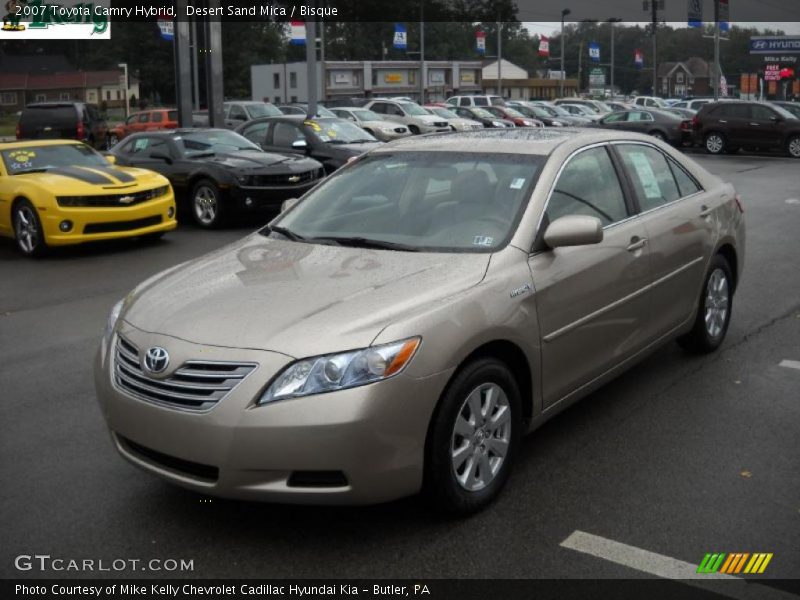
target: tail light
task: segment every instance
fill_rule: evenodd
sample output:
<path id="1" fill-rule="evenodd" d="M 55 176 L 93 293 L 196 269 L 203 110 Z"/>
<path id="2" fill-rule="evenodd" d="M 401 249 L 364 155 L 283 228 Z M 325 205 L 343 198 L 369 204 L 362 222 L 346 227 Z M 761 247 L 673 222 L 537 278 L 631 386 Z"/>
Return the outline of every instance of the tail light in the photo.
<path id="1" fill-rule="evenodd" d="M 741 198 L 739 194 L 737 192 L 734 197 L 736 205 L 740 213 L 743 214 L 744 210 Z"/>
<path id="2" fill-rule="evenodd" d="M 79 121 L 77 125 L 77 131 L 76 129 L 77 139 L 79 140 L 83 140 L 85 135 L 85 129 L 84 125 L 82 121 Z"/>
<path id="3" fill-rule="evenodd" d="M 693 124 L 692 122 L 688 120 L 683 120 L 680 125 L 680 129 L 683 131 L 689 131 L 693 128 Z"/>
<path id="4" fill-rule="evenodd" d="M 20 124 L 18 123 L 16 127 L 16 139 L 22 139 L 22 130 Z"/>
<path id="5" fill-rule="evenodd" d="M 700 123 L 697 117 L 698 116 L 694 116 L 691 121 L 691 125 L 694 130 L 695 128 L 695 130 L 700 128 Z"/>

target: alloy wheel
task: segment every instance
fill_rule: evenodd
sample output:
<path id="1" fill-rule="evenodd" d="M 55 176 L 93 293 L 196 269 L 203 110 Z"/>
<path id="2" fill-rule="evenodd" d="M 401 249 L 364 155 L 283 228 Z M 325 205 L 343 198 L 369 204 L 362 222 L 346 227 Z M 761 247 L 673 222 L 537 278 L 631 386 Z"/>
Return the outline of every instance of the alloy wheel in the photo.
<path id="1" fill-rule="evenodd" d="M 484 383 L 475 388 L 464 401 L 457 415 L 451 438 L 451 461 L 453 474 L 461 487 L 467 491 L 474 492 L 486 488 L 498 475 L 506 459 L 511 439 L 511 409 L 507 395 L 500 386 L 494 383 Z"/>
<path id="2" fill-rule="evenodd" d="M 218 202 L 216 192 L 206 185 L 201 185 L 196 189 L 194 197 L 194 209 L 197 220 L 202 224 L 206 226 L 212 225 L 215 221 L 217 217 L 218 207 Z"/>
<path id="3" fill-rule="evenodd" d="M 710 134 L 706 139 L 706 149 L 711 153 L 715 154 L 719 153 L 723 150 L 724 146 L 724 141 L 720 135 L 715 133 L 716 134 Z"/>
<path id="4" fill-rule="evenodd" d="M 796 136 L 789 141 L 788 148 L 789 154 L 794 158 L 800 158 L 800 136 Z"/>
<path id="5" fill-rule="evenodd" d="M 36 217 L 33 212 L 32 208 L 24 204 L 15 211 L 15 231 L 17 242 L 21 250 L 26 254 L 32 254 L 36 249 L 39 244 L 40 234 L 38 229 Z"/>
<path id="6" fill-rule="evenodd" d="M 728 314 L 729 300 L 729 289 L 727 277 L 723 271 L 718 268 L 713 271 L 709 278 L 706 291 L 705 316 L 706 331 L 710 337 L 715 338 L 721 334 L 725 326 Z"/>

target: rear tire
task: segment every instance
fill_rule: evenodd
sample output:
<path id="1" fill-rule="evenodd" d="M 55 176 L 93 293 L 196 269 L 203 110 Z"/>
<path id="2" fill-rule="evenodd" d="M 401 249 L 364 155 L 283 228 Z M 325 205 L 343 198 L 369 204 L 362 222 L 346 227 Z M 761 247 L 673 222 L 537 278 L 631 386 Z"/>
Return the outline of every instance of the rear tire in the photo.
<path id="1" fill-rule="evenodd" d="M 482 358 L 470 362 L 461 369 L 447 387 L 433 416 L 427 440 L 423 492 L 434 506 L 448 514 L 463 516 L 479 511 L 490 503 L 498 494 L 508 478 L 521 437 L 521 398 L 518 385 L 512 373 L 504 363 L 494 358 Z"/>
<path id="2" fill-rule="evenodd" d="M 727 143 L 724 136 L 718 132 L 714 131 L 707 134 L 704 138 L 704 146 L 707 153 L 716 155 L 722 154 L 726 149 Z"/>
<path id="3" fill-rule="evenodd" d="M 17 248 L 25 257 L 41 257 L 47 253 L 48 249 L 41 221 L 35 208 L 28 200 L 23 199 L 16 202 L 12 211 L 12 220 Z"/>
<path id="4" fill-rule="evenodd" d="M 730 320 L 733 301 L 733 276 L 729 263 L 723 256 L 718 254 L 712 260 L 704 282 L 698 304 L 697 315 L 692 330 L 687 334 L 678 339 L 679 345 L 688 351 L 696 353 L 709 353 L 715 351 L 722 343 L 726 335 Z"/>

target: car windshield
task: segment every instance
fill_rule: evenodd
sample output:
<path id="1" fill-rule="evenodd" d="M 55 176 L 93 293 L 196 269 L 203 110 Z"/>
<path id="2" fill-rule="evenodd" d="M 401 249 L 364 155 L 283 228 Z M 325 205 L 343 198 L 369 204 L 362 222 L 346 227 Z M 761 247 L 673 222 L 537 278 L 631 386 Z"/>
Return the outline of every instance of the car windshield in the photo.
<path id="1" fill-rule="evenodd" d="M 408 115 L 412 116 L 416 116 L 429 115 L 429 113 L 423 108 L 417 104 L 412 102 L 403 102 L 399 103 L 402 108 Z"/>
<path id="2" fill-rule="evenodd" d="M 512 108 L 508 107 L 504 107 L 503 109 L 507 115 L 517 118 L 524 118 L 524 115 L 518 111 Z"/>
<path id="3" fill-rule="evenodd" d="M 312 191 L 294 208 L 279 219 L 280 235 L 308 243 L 323 243 L 414 251 L 449 252 L 490 252 L 504 246 L 513 235 L 521 213 L 529 198 L 545 157 L 526 154 L 486 154 L 463 152 L 399 152 L 369 155 L 341 170 Z M 269 235 L 273 232 L 266 227 L 261 234 Z"/>
<path id="4" fill-rule="evenodd" d="M 275 106 L 264 103 L 255 103 L 244 105 L 251 119 L 261 118 L 262 117 L 281 116 L 282 114 L 280 110 Z"/>
<path id="5" fill-rule="evenodd" d="M 91 168 L 104 167 L 110 167 L 110 163 L 102 156 L 88 146 L 81 144 L 59 144 L 53 145 L 30 146 L 6 149 L 1 152 L 2 158 L 9 175 L 17 175 L 29 172 L 38 172 L 60 167 L 87 167 Z"/>
<path id="6" fill-rule="evenodd" d="M 431 107 L 429 110 L 436 115 L 446 119 L 455 119 L 459 117 L 453 112 L 447 109 L 439 107 Z"/>
<path id="7" fill-rule="evenodd" d="M 367 142 L 373 142 L 378 141 L 373 136 L 356 125 L 349 121 L 337 118 L 332 119 L 308 120 L 303 122 L 308 132 L 323 142 L 334 144 L 343 144 Z"/>
<path id="8" fill-rule="evenodd" d="M 362 109 L 364 110 L 351 111 L 359 120 L 364 121 L 378 121 L 383 120 L 381 116 L 374 112 L 370 110 Z"/>
<path id="9" fill-rule="evenodd" d="M 611 112 L 613 109 L 607 104 L 601 101 L 596 101 L 596 103 L 602 111 L 607 112 Z"/>
<path id="10" fill-rule="evenodd" d="M 550 111 L 553 116 L 570 116 L 570 113 L 561 107 L 556 105 L 554 106 L 550 106 L 540 105 L 540 109 L 541 108 L 547 111 Z"/>
<path id="11" fill-rule="evenodd" d="M 200 155 L 211 155 L 216 153 L 243 150 L 251 150 L 260 151 L 259 147 L 240 135 L 229 130 L 208 130 L 179 134 L 174 139 L 177 145 L 183 152 L 186 157 L 194 157 Z"/>
<path id="12" fill-rule="evenodd" d="M 493 119 L 497 118 L 497 117 L 485 109 L 481 108 L 474 107 L 470 110 L 473 114 L 479 117 L 489 119 Z"/>

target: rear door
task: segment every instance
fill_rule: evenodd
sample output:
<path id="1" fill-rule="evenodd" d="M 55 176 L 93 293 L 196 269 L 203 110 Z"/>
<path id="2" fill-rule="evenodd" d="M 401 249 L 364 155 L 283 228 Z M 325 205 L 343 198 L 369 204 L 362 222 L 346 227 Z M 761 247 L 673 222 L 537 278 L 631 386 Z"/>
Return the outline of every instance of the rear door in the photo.
<path id="1" fill-rule="evenodd" d="M 782 133 L 781 124 L 782 118 L 774 111 L 767 106 L 755 104 L 748 105 L 749 117 L 749 126 L 752 131 L 752 138 L 757 146 L 764 148 L 773 148 L 782 146 Z"/>
<path id="2" fill-rule="evenodd" d="M 164 119 L 164 115 L 163 111 L 154 111 L 150 113 L 150 120 L 146 127 L 147 130 L 154 129 L 159 129 L 163 128 Z"/>
<path id="3" fill-rule="evenodd" d="M 651 296 L 650 315 L 645 323 L 648 338 L 655 339 L 671 331 L 685 322 L 694 310 L 711 248 L 712 232 L 711 199 L 695 179 L 674 160 L 652 145 L 638 142 L 615 143 L 612 148 L 618 153 L 634 194 L 640 212 L 639 219 L 644 225 L 649 250 L 652 291 Z"/>
<path id="4" fill-rule="evenodd" d="M 25 139 L 76 139 L 79 117 L 76 107 L 72 103 L 62 105 L 48 105 L 27 107 L 23 110 L 20 122 L 21 135 Z"/>
<path id="5" fill-rule="evenodd" d="M 652 116 L 649 112 L 643 111 L 630 111 L 627 115 L 625 127 L 626 130 L 647 134 L 652 126 L 654 121 Z"/>
<path id="6" fill-rule="evenodd" d="M 606 145 L 600 145 L 583 150 L 569 158 L 558 175 L 551 192 L 537 237 L 541 237 L 548 224 L 565 215 L 585 215 L 599 218 L 604 228 L 603 242 L 594 245 L 548 249 L 539 247 L 529 260 L 535 284 L 535 296 L 542 340 L 542 392 L 545 406 L 550 406 L 633 355 L 645 345 L 644 324 L 648 309 L 649 249 L 645 242 L 646 232 L 623 191 L 618 170 Z"/>

